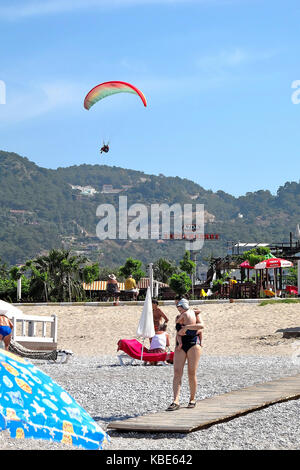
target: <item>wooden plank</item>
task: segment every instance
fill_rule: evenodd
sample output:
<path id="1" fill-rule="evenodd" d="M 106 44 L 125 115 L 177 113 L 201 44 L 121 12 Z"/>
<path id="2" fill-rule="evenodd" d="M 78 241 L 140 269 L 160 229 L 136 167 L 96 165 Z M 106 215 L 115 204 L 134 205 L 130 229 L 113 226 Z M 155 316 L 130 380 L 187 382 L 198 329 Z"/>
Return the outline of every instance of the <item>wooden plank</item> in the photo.
<path id="1" fill-rule="evenodd" d="M 112 429 L 122 431 L 149 432 L 153 433 L 158 432 L 170 432 L 187 433 L 251 412 L 279 402 L 300 398 L 300 373 L 295 376 L 287 377 L 237 390 L 221 395 L 197 401 L 197 405 L 195 409 L 190 409 L 183 407 L 174 412 L 168 412 L 164 411 L 130 418 L 125 420 L 114 421 L 108 424 L 108 429 Z"/>

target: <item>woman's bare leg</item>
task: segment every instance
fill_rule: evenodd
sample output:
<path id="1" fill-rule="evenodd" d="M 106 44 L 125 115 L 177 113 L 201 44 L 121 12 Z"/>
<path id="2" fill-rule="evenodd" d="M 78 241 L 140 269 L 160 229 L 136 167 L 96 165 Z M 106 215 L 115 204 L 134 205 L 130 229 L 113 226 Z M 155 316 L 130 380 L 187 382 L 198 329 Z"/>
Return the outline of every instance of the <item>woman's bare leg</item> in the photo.
<path id="1" fill-rule="evenodd" d="M 179 404 L 179 399 L 180 393 L 181 383 L 183 372 L 185 362 L 187 357 L 186 353 L 182 350 L 175 350 L 174 357 L 174 361 L 173 363 L 174 367 L 173 388 L 173 402 Z"/>
<path id="2" fill-rule="evenodd" d="M 197 379 L 196 374 L 201 354 L 201 346 L 197 345 L 195 345 L 189 349 L 187 353 L 188 363 L 188 373 L 190 392 L 190 402 L 194 402 L 195 400 L 196 393 L 197 389 Z"/>

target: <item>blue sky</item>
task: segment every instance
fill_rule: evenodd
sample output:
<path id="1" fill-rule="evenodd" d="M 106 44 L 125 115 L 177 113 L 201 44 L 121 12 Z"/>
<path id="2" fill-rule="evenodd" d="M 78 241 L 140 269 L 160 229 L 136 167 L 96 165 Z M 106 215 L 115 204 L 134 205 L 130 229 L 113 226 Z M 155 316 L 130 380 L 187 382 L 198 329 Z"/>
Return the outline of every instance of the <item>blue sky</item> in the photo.
<path id="1" fill-rule="evenodd" d="M 300 159 L 299 129 L 300 106 L 292 103 L 292 82 L 300 78 L 300 40 L 299 29 L 300 3 L 294 0 L 117 0 L 0 0 L 0 78 L 6 87 L 6 104 L 0 104 L 0 149 L 15 152 L 46 168 L 75 165 L 101 163 L 139 170 L 152 174 L 186 177 L 213 191 L 222 190 L 236 196 L 262 189 L 268 189 L 273 193 L 287 181 L 299 181 Z M 147 109 L 135 95 L 118 94 L 98 103 L 87 112 L 83 107 L 84 96 L 94 86 L 107 80 L 119 80 L 132 83 L 143 91 L 148 101 Z M 104 139 L 110 139 L 111 152 L 100 158 L 99 149 Z"/>

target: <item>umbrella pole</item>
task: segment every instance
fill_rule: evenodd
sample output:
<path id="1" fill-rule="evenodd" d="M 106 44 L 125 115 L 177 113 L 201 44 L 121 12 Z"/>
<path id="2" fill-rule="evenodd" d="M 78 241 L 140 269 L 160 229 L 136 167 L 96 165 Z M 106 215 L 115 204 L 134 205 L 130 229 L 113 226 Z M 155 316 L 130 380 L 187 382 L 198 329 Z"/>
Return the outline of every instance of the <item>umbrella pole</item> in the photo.
<path id="1" fill-rule="evenodd" d="M 139 365 L 142 365 L 143 352 L 144 348 L 144 342 L 145 338 L 143 338 L 142 346 L 141 357 L 141 364 Z"/>
<path id="2" fill-rule="evenodd" d="M 275 299 L 277 296 L 277 277 L 276 270 L 274 267 L 274 285 Z"/>

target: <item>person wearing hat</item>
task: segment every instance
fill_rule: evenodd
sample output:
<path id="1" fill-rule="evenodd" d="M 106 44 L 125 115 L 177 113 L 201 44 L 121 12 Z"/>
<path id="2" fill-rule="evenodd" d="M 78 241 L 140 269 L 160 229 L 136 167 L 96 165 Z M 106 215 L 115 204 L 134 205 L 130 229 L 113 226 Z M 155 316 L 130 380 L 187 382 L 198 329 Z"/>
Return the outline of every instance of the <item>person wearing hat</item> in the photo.
<path id="1" fill-rule="evenodd" d="M 106 290 L 109 295 L 113 296 L 114 301 L 113 299 L 114 304 L 118 304 L 119 300 L 119 296 L 120 292 L 117 280 L 115 275 L 114 274 L 110 274 L 108 277 L 107 285 Z"/>
<path id="2" fill-rule="evenodd" d="M 196 317 L 196 321 L 197 323 L 201 323 L 202 321 L 200 314 L 200 309 L 196 307 L 194 307 L 193 310 L 195 313 Z M 197 332 L 198 337 L 199 335 L 200 345 L 203 346 L 203 329 L 199 329 Z M 177 306 L 179 301 L 182 300 L 187 300 L 185 297 L 178 295 L 175 298 L 175 305 Z M 176 334 L 176 340 L 178 343 L 178 349 L 180 349 L 181 344 L 182 346 L 181 335 Z M 198 317 L 199 314 L 199 319 Z"/>
<path id="3" fill-rule="evenodd" d="M 179 401 L 182 377 L 185 364 L 187 360 L 188 368 L 188 374 L 190 393 L 190 399 L 187 408 L 193 408 L 196 406 L 196 402 L 195 398 L 197 389 L 197 379 L 196 374 L 201 352 L 201 346 L 197 330 L 202 330 L 204 327 L 203 322 L 199 314 L 196 315 L 195 311 L 189 307 L 189 301 L 183 298 L 177 302 L 177 307 L 179 314 L 176 318 L 176 326 L 177 334 L 181 336 L 181 347 L 177 344 L 174 353 L 173 363 L 174 367 L 173 386 L 173 402 L 167 409 L 167 411 L 174 411 L 180 408 Z"/>

